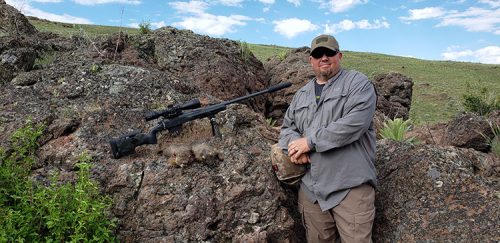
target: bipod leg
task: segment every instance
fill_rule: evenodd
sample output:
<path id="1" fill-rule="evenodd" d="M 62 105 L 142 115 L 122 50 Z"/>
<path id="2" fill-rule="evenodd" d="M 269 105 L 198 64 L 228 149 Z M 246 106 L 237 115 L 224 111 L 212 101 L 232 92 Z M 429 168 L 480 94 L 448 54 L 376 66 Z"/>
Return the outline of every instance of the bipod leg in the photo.
<path id="1" fill-rule="evenodd" d="M 212 135 L 220 139 L 222 138 L 222 136 L 219 128 L 214 115 L 213 115 L 208 118 L 210 118 L 210 122 L 212 127 Z"/>

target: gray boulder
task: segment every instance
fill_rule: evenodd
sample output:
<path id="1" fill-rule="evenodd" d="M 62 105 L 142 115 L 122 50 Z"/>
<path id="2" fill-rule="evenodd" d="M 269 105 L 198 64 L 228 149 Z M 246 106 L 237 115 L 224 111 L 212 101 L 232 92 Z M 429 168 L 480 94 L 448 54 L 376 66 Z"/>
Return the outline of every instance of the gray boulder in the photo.
<path id="1" fill-rule="evenodd" d="M 447 124 L 445 132 L 442 143 L 448 145 L 459 147 L 468 148 L 472 148 L 476 150 L 486 152 L 490 150 L 490 146 L 488 143 L 488 138 L 493 138 L 494 135 L 487 118 L 482 116 L 479 116 L 473 113 L 464 113 L 460 114 Z"/>
<path id="2" fill-rule="evenodd" d="M 500 174 L 496 173 L 490 176 L 484 176 L 482 166 L 489 157 L 475 150 L 452 147 L 437 147 L 426 145 L 413 146 L 409 144 L 391 142 L 387 140 L 379 140 L 377 144 L 377 169 L 379 173 L 379 187 L 377 191 L 375 229 L 374 236 L 375 242 L 411 242 L 415 241 L 436 242 L 496 242 L 500 240 L 498 220 L 500 216 L 498 179 Z"/>

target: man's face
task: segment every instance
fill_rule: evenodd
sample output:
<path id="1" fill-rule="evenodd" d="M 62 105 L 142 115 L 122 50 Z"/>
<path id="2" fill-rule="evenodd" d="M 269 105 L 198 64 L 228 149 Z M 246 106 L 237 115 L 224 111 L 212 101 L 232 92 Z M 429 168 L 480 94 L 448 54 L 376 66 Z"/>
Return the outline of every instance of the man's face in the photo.
<path id="1" fill-rule="evenodd" d="M 326 48 L 320 47 L 314 51 L 311 55 L 309 60 L 314 71 L 319 80 L 325 81 L 329 79 L 335 75 L 341 69 L 340 62 L 342 58 L 342 53 L 338 52 L 335 52 L 331 50 Z"/>

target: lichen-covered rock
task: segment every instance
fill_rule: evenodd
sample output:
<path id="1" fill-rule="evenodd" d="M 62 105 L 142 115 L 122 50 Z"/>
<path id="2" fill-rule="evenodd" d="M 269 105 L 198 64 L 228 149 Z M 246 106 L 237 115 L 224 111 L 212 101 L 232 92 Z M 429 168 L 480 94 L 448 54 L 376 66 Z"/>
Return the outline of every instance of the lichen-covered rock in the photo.
<path id="1" fill-rule="evenodd" d="M 457 147 L 472 148 L 476 150 L 485 152 L 489 151 L 490 147 L 488 143 L 488 138 L 492 139 L 494 136 L 492 129 L 489 122 L 487 118 L 483 116 L 479 116 L 473 113 L 464 113 L 460 114 L 447 124 L 444 136 L 443 137 L 443 144 L 455 146 Z"/>
<path id="2" fill-rule="evenodd" d="M 34 26 L 30 24 L 26 17 L 13 7 L 7 4 L 3 0 L 0 3 L 0 38 L 6 36 L 13 36 L 20 37 L 23 35 L 31 35 L 37 33 L 37 31 Z"/>
<path id="3" fill-rule="evenodd" d="M 155 38 L 154 56 L 160 69 L 176 75 L 180 81 L 189 83 L 196 87 L 196 92 L 205 92 L 214 96 L 220 99 L 227 100 L 236 97 L 245 95 L 263 89 L 268 85 L 262 65 L 252 54 L 244 55 L 245 51 L 238 42 L 226 39 L 218 39 L 196 34 L 188 30 L 180 30 L 170 27 L 165 27 L 157 30 L 153 34 Z M 262 97 L 256 97 L 253 102 L 247 102 L 252 108 L 258 111 L 265 112 L 266 99 Z"/>
<path id="4" fill-rule="evenodd" d="M 411 103 L 413 83 L 412 79 L 396 72 L 388 72 L 390 73 L 376 75 L 373 79 L 378 95 L 377 104 L 377 110 L 381 111 L 385 116 L 391 119 L 398 118 L 408 119 Z"/>
<path id="5" fill-rule="evenodd" d="M 264 65 L 265 70 L 267 71 L 271 84 L 276 84 L 284 82 L 291 82 L 292 86 L 286 90 L 280 91 L 275 95 L 272 103 L 273 107 L 269 111 L 267 115 L 280 123 L 296 91 L 306 84 L 309 80 L 315 77 L 309 62 L 310 48 L 306 47 L 300 47 L 302 48 L 293 49 L 286 53 L 286 55 L 275 56 L 270 58 Z"/>
<path id="6" fill-rule="evenodd" d="M 488 158 L 485 154 L 469 149 L 464 149 L 452 147 L 435 147 L 427 145 L 413 146 L 409 144 L 390 142 L 386 140 L 379 140 L 377 147 L 377 169 L 379 173 L 379 187 L 377 191 L 375 228 L 374 239 L 378 242 L 412 242 L 416 241 L 435 242 L 496 242 L 500 241 L 498 218 L 500 218 L 499 193 L 498 181 L 500 177 L 498 173 L 485 177 L 479 166 Z"/>
<path id="7" fill-rule="evenodd" d="M 29 119 L 46 125 L 32 173 L 34 179 L 47 181 L 53 171 L 58 171 L 67 182 L 75 179 L 75 165 L 82 152 L 88 153 L 93 159 L 92 177 L 98 180 L 102 192 L 113 198 L 112 214 L 118 219 L 117 237 L 121 242 L 304 242 L 304 231 L 296 206 L 296 188 L 280 185 L 270 167 L 270 145 L 276 142 L 280 129 L 270 127 L 263 115 L 263 107 L 275 115 L 274 120 L 282 115 L 295 91 L 313 76 L 307 61 L 309 48 L 300 48 L 290 53 L 283 61 L 272 59 L 267 65 L 273 74 L 272 81 L 267 80 L 261 63 L 251 56 L 244 60 L 237 42 L 207 37 L 167 27 L 149 35 L 134 37 L 117 34 L 91 42 L 83 37 L 63 38 L 52 34 L 40 33 L 20 38 L 0 37 L 0 53 L 5 59 L 4 63 L 17 65 L 9 75 L 9 80 L 0 82 L 0 146 L 6 148 L 9 137 Z M 469 149 L 388 143 L 383 140 L 378 145 L 377 161 L 380 183 L 377 200 L 377 215 L 374 240 L 378 242 L 419 241 L 498 241 L 498 180 L 499 166 L 491 156 Z M 275 101 L 262 97 L 246 102 L 251 105 L 233 104 L 213 117 L 220 131 L 220 138 L 212 136 L 212 127 L 208 117 L 185 123 L 180 133 L 174 134 L 164 131 L 158 134 L 158 144 L 137 147 L 136 153 L 119 159 L 112 159 L 109 143 L 111 138 L 136 130 L 147 132 L 157 125 L 154 121 L 146 122 L 143 117 L 148 111 L 161 109 L 196 98 L 203 98 L 203 105 L 246 94 L 283 81 L 292 81 L 293 87 L 277 92 Z M 15 64 L 15 52 L 37 57 L 50 53 L 54 56 L 53 61 L 36 65 Z"/>

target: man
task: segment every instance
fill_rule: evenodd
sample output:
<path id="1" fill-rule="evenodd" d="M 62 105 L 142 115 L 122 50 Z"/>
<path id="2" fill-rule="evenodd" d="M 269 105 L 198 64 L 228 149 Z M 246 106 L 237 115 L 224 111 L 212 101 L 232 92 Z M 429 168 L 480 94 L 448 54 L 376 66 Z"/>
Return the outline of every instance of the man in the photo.
<path id="1" fill-rule="evenodd" d="M 333 36 L 321 35 L 312 40 L 309 61 L 316 76 L 296 93 L 285 115 L 280 135 L 279 146 L 289 155 L 292 162 L 298 164 L 307 164 L 308 170 L 301 180 L 298 201 L 308 242 L 334 242 L 340 238 L 344 242 L 371 242 L 372 227 L 375 214 L 374 199 L 375 201 L 376 171 L 374 166 L 376 138 L 372 122 L 376 106 L 376 94 L 372 83 L 362 73 L 343 69 L 340 64 L 342 57 L 337 40 Z"/>

